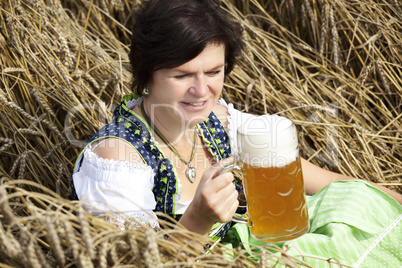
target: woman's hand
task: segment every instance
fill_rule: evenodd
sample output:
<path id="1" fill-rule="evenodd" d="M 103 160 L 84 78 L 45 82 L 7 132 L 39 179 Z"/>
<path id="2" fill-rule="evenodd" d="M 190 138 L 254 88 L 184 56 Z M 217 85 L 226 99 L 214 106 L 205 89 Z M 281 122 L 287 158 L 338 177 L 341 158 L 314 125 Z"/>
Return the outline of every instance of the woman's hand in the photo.
<path id="1" fill-rule="evenodd" d="M 204 173 L 197 189 L 193 200 L 180 220 L 181 224 L 191 231 L 201 234 L 208 234 L 212 226 L 216 222 L 226 222 L 230 221 L 239 204 L 238 199 L 238 193 L 233 182 L 234 178 L 232 173 L 228 172 L 222 174 L 218 174 L 219 170 L 226 165 L 234 162 L 234 157 L 232 157 L 221 161 L 214 165 L 206 171 Z"/>

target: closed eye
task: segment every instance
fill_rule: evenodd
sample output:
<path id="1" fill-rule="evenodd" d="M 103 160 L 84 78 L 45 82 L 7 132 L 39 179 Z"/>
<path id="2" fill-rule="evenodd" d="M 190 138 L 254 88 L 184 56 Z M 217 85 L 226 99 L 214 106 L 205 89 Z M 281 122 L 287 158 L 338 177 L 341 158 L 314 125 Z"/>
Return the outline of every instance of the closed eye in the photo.
<path id="1" fill-rule="evenodd" d="M 212 76 L 220 74 L 221 70 L 216 70 L 218 71 L 212 71 L 207 73 L 208 75 L 212 75 Z"/>
<path id="2" fill-rule="evenodd" d="M 181 75 L 177 75 L 173 77 L 177 79 L 182 79 L 189 76 L 188 74 L 185 74 Z"/>

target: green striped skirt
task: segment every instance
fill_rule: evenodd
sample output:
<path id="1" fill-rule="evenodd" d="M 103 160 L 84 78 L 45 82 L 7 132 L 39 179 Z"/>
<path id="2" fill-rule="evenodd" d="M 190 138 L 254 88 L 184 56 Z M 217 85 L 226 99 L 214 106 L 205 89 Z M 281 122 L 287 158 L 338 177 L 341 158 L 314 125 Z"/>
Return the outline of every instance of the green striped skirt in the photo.
<path id="1" fill-rule="evenodd" d="M 300 237 L 290 241 L 272 244 L 288 249 L 288 253 L 293 256 L 307 256 L 302 260 L 314 267 L 329 267 L 329 263 L 322 260 L 329 259 L 335 259 L 342 264 L 355 267 L 402 267 L 402 206 L 391 197 L 364 181 L 341 181 L 335 182 L 325 187 L 313 196 L 306 196 L 310 222 L 310 229 L 308 233 Z M 251 237 L 247 225 L 243 224 L 235 224 L 222 242 L 230 248 L 241 246 L 253 257 L 253 253 L 260 252 L 261 247 L 266 247 L 269 243 L 258 241 Z"/>

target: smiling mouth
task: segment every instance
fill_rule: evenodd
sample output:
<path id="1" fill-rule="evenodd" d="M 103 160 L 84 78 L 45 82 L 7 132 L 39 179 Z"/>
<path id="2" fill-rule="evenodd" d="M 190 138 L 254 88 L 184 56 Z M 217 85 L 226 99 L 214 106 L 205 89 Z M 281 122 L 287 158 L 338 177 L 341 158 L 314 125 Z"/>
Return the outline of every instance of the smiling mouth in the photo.
<path id="1" fill-rule="evenodd" d="M 187 105 L 194 106 L 201 106 L 206 102 L 195 102 L 189 103 L 191 102 L 183 102 Z"/>

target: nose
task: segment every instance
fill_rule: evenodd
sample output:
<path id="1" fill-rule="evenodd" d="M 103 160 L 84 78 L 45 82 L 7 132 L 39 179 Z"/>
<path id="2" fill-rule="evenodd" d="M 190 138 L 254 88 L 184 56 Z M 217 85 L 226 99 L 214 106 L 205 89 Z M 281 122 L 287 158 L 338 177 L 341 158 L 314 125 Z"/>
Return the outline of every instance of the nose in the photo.
<path id="1" fill-rule="evenodd" d="M 209 91 L 209 87 L 207 79 L 207 77 L 203 75 L 195 75 L 192 84 L 189 91 L 190 91 L 191 94 L 197 97 L 204 97 L 207 93 Z"/>

